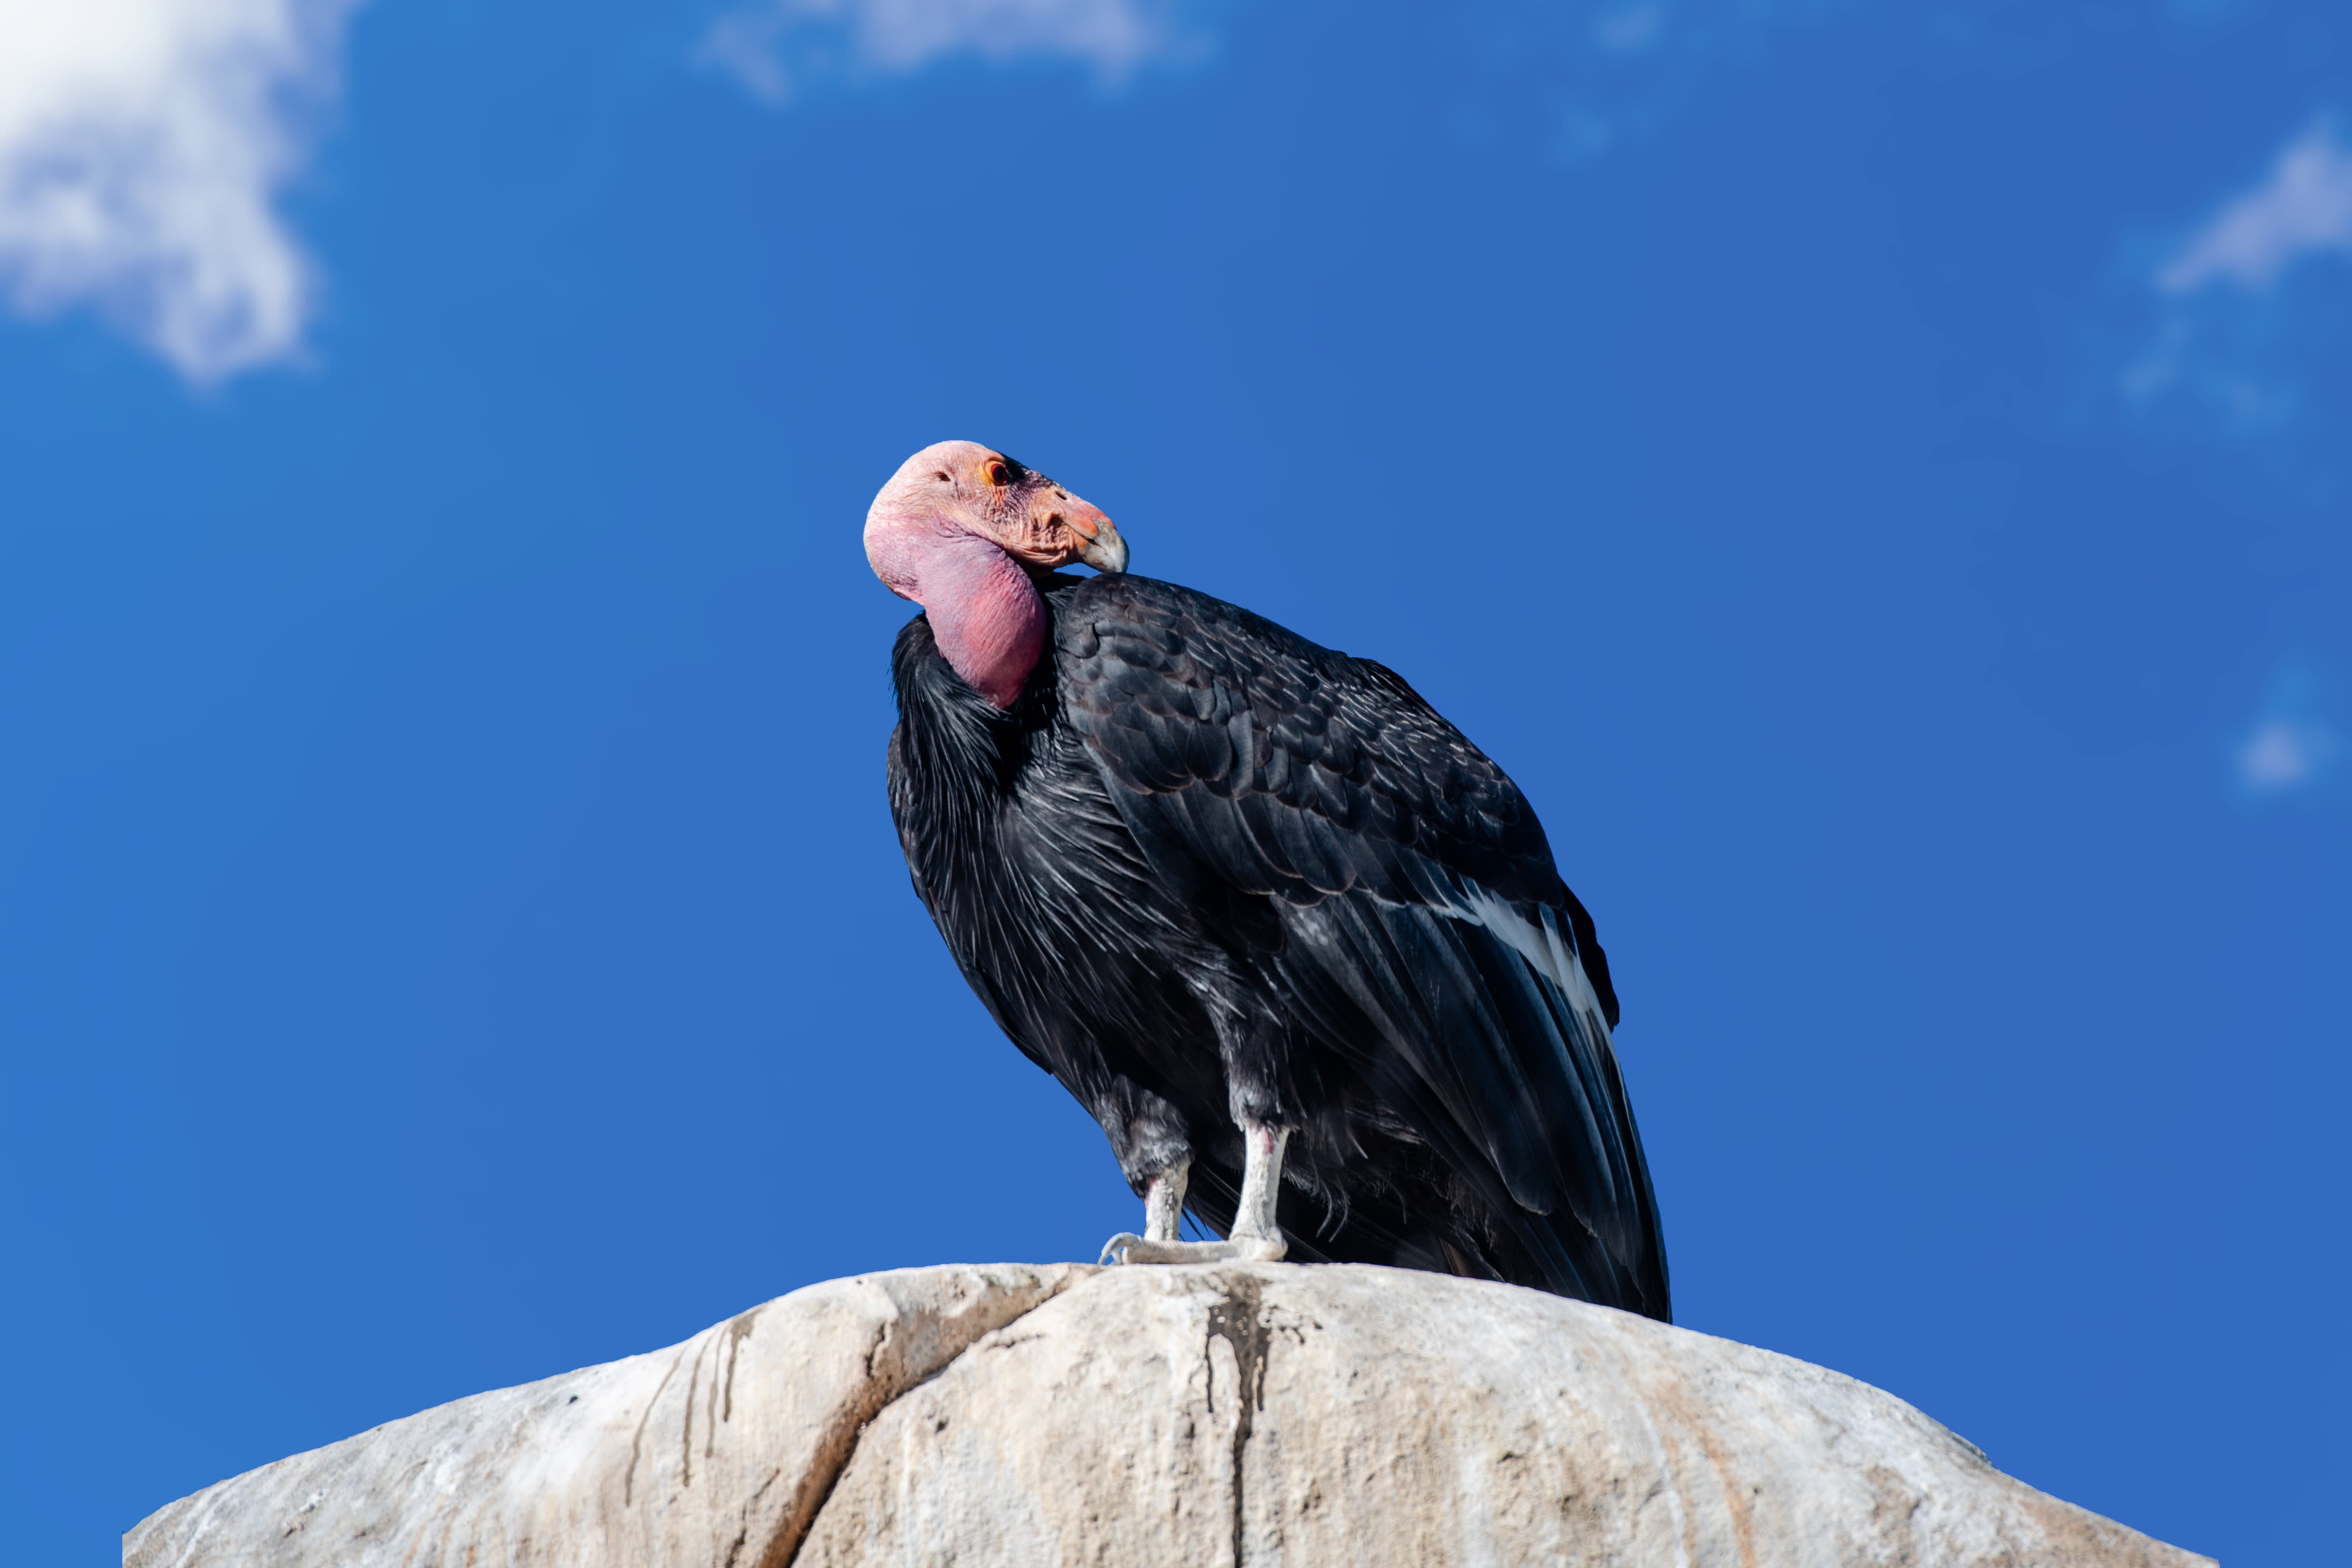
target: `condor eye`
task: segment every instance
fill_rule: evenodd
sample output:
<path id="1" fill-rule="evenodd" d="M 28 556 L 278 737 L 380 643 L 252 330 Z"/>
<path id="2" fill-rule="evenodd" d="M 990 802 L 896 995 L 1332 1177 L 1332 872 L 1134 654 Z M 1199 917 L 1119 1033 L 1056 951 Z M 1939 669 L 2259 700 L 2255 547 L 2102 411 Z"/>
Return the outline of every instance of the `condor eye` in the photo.
<path id="1" fill-rule="evenodd" d="M 1006 463 L 1000 459 L 992 459 L 986 465 L 985 475 L 992 486 L 1003 487 L 1011 481 L 1011 475 Z"/>

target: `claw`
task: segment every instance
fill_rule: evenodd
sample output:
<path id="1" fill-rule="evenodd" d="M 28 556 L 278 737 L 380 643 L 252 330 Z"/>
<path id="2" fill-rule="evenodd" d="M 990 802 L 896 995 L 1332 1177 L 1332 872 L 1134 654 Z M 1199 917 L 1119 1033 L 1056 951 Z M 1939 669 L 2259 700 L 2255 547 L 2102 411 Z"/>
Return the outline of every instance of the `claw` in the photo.
<path id="1" fill-rule="evenodd" d="M 1280 1261 L 1286 1254 L 1286 1241 L 1280 1237 L 1242 1237 L 1213 1242 L 1154 1241 L 1129 1233 L 1119 1233 L 1106 1244 L 1099 1258 L 1102 1264 L 1175 1264 L 1224 1261 Z"/>

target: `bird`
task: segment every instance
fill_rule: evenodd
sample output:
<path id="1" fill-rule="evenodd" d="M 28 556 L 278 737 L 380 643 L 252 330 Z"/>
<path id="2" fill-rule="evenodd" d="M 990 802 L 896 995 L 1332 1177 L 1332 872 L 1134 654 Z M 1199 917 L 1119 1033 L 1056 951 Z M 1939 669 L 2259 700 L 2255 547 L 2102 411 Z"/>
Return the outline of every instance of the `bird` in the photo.
<path id="1" fill-rule="evenodd" d="M 1621 1009 L 1591 917 L 1561 879 L 1542 826 L 1519 787 L 1398 675 L 1201 592 L 1128 573 L 1129 544 L 1107 513 L 998 449 L 950 440 L 917 451 L 878 491 L 864 524 L 867 561 L 886 588 L 918 606 L 891 651 L 898 720 L 887 742 L 887 798 L 913 885 L 971 989 L 1013 1045 L 1062 1084 L 1099 1124 L 1144 1214 L 1144 1231 L 1111 1237 L 1101 1261 L 1130 1265 L 1248 1260 L 1381 1264 L 1522 1285 L 1671 1322 L 1667 1264 L 1654 1187 L 1612 1041 Z M 1182 1239 L 1186 1214 L 1209 1239 Z"/>

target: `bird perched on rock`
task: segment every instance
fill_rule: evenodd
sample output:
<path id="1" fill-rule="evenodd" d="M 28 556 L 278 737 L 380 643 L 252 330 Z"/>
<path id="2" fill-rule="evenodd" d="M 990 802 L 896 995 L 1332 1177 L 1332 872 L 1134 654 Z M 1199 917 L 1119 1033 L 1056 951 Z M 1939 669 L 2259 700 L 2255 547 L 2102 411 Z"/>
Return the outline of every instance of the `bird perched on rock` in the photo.
<path id="1" fill-rule="evenodd" d="M 914 884 L 971 986 L 1009 1037 L 1096 1117 L 1146 1212 L 1146 1233 L 1112 1237 L 1103 1256 L 1131 1263 L 1236 1258 L 1368 1261 L 1513 1282 L 1669 1320 L 1668 1278 L 1653 1187 L 1611 1038 L 1619 1010 L 1591 920 L 1560 879 L 1538 817 L 1510 778 L 1387 668 L 1317 645 L 1250 612 L 1175 584 L 1125 574 L 1128 546 L 1105 513 L 1000 451 L 958 440 L 917 452 L 878 492 L 864 529 L 869 563 L 889 590 L 923 607 L 897 637 L 892 667 L 900 717 L 888 744 L 888 797 Z M 1186 1210 L 1223 1241 L 1181 1241 Z"/>

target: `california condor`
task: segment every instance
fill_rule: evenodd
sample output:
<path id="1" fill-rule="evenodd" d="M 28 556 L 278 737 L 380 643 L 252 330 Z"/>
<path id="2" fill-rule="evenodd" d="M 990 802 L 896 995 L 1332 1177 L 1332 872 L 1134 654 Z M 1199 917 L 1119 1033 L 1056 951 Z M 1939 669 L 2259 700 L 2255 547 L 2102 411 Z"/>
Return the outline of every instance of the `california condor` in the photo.
<path id="1" fill-rule="evenodd" d="M 877 495 L 864 530 L 868 559 L 886 586 L 923 609 L 898 636 L 892 667 L 900 717 L 887 749 L 889 801 L 914 884 L 971 986 L 1008 1037 L 1095 1115 L 1147 1214 L 1146 1234 L 1114 1237 L 1103 1256 L 1133 1263 L 1238 1258 L 1374 1262 L 1504 1280 L 1670 1320 L 1667 1270 L 1653 1187 L 1611 1037 L 1620 1012 L 1591 919 L 1562 881 L 1538 817 L 1511 779 L 1394 674 L 1196 591 L 1126 574 L 1127 546 L 1105 513 L 1000 451 L 949 441 L 911 457 Z M 1223 1241 L 1181 1241 L 1185 1211 Z"/>

